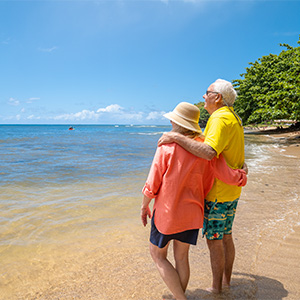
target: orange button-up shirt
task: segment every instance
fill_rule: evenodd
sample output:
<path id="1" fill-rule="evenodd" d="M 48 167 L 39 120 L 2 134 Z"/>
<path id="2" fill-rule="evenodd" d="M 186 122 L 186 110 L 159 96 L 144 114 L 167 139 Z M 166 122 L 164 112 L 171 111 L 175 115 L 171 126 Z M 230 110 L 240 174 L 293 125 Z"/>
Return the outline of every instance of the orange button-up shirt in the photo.
<path id="1" fill-rule="evenodd" d="M 210 161 L 197 157 L 185 150 L 175 143 L 160 146 L 157 148 L 147 180 L 143 189 L 143 193 L 150 198 L 155 198 L 155 202 L 153 208 L 155 211 L 155 224 L 158 230 L 163 234 L 173 234 L 192 229 L 197 229 L 202 228 L 203 223 L 204 199 L 212 187 L 215 177 L 228 184 L 242 186 L 246 185 L 247 179 L 245 171 L 241 170 L 234 170 L 228 167 L 224 159 L 221 154 L 219 159 L 215 158 Z"/>

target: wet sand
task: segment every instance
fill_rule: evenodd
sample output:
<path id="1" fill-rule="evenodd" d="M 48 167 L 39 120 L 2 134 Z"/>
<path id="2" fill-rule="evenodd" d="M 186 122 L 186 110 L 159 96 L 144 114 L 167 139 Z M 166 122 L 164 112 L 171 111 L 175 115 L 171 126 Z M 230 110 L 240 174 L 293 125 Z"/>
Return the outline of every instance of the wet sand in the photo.
<path id="1" fill-rule="evenodd" d="M 269 159 L 261 162 L 261 166 L 249 167 L 248 185 L 243 189 L 233 230 L 233 235 L 236 247 L 236 256 L 231 289 L 218 296 L 212 295 L 205 291 L 211 282 L 209 255 L 205 240 L 199 237 L 198 245 L 190 249 L 191 277 L 187 292 L 188 299 L 300 299 L 300 266 L 300 239 L 299 202 L 300 188 L 298 183 L 300 175 L 300 144 L 297 139 L 292 143 L 287 142 L 285 134 L 271 137 L 281 139 L 279 146 L 268 148 Z M 61 299 L 65 300 L 78 299 L 110 299 L 132 299 L 147 300 L 172 299 L 170 293 L 160 278 L 150 257 L 148 249 L 149 225 L 145 228 L 141 225 L 139 218 L 140 196 L 128 199 L 136 204 L 136 211 L 128 216 L 128 220 L 121 220 L 119 224 L 96 238 L 90 236 L 71 245 L 62 245 L 60 249 L 54 248 L 51 257 L 43 256 L 42 247 L 38 253 L 42 259 L 36 258 L 27 274 L 22 278 L 18 278 L 16 285 L 11 284 L 12 290 L 5 289 L 5 294 L 0 294 L 0 299 Z M 142 184 L 143 178 L 138 183 L 138 187 Z M 5 286 L 0 283 L 0 290 Z"/>

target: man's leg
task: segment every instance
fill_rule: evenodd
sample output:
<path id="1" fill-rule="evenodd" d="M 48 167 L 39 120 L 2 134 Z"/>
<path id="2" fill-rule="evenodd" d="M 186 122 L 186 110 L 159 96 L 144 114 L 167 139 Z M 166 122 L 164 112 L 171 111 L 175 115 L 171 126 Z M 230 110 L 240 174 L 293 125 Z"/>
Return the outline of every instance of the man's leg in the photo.
<path id="1" fill-rule="evenodd" d="M 213 279 L 211 291 L 216 293 L 220 293 L 222 289 L 222 281 L 224 270 L 225 262 L 225 258 L 223 245 L 223 241 L 221 240 L 211 240 L 207 239 L 207 243 L 210 253 L 211 268 L 212 270 Z"/>
<path id="2" fill-rule="evenodd" d="M 173 249 L 174 251 L 175 267 L 180 279 L 183 291 L 187 291 L 186 290 L 190 276 L 189 255 L 189 250 L 190 244 L 184 243 L 177 240 L 174 240 Z"/>
<path id="3" fill-rule="evenodd" d="M 184 293 L 184 291 L 182 287 L 180 278 L 178 273 L 171 263 L 169 261 L 167 258 L 168 248 L 169 244 L 164 247 L 165 248 L 160 248 L 150 243 L 150 252 L 152 257 L 161 276 L 165 283 L 168 287 L 172 293 L 176 300 L 185 300 L 187 299 Z"/>
<path id="4" fill-rule="evenodd" d="M 232 238 L 232 234 L 224 234 L 223 239 L 224 252 L 225 258 L 225 262 L 223 278 L 223 287 L 229 287 L 230 285 L 231 278 L 234 260 L 235 258 L 235 248 L 234 243 Z"/>
<path id="5" fill-rule="evenodd" d="M 229 203 L 228 201 L 227 213 L 227 217 L 225 226 L 224 230 L 223 241 L 225 260 L 224 272 L 223 277 L 223 287 L 229 287 L 231 282 L 231 278 L 234 260 L 235 258 L 235 248 L 232 236 L 232 228 L 239 199 L 237 199 Z"/>

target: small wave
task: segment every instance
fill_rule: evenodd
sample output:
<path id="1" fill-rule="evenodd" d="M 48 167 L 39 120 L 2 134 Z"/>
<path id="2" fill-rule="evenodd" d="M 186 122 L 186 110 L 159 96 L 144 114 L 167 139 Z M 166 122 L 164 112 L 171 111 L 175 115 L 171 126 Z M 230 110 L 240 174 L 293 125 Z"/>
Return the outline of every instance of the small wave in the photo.
<path id="1" fill-rule="evenodd" d="M 139 133 L 128 133 L 132 135 L 132 134 L 137 135 L 143 135 L 150 136 L 157 135 L 161 135 L 165 132 L 157 132 L 145 133 L 147 132 L 143 133 L 141 132 Z"/>
<path id="2" fill-rule="evenodd" d="M 289 158 L 297 158 L 297 156 L 291 155 L 282 155 Z"/>
<path id="3" fill-rule="evenodd" d="M 137 125 L 133 127 L 140 128 L 155 128 L 160 126 L 154 125 Z"/>

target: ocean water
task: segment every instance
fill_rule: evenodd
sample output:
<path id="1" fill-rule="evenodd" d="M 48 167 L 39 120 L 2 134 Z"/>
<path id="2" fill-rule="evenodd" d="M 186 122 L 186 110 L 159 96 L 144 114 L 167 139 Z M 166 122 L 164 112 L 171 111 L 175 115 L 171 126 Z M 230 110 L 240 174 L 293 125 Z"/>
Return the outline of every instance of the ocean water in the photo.
<path id="1" fill-rule="evenodd" d="M 155 146 L 156 137 L 164 131 L 168 131 L 169 127 L 145 126 L 76 126 L 75 130 L 68 130 L 68 126 L 30 126 L 0 126 L 1 166 L 2 184 L 18 183 L 26 185 L 46 186 L 56 184 L 63 184 L 67 182 L 99 181 L 99 179 L 108 179 L 121 177 L 128 172 L 137 170 L 149 162 L 149 155 Z"/>
<path id="2" fill-rule="evenodd" d="M 111 245 L 121 243 L 125 235 L 133 244 L 132 249 L 138 245 L 133 239 L 135 228 L 139 225 L 139 207 L 141 199 L 141 190 L 146 179 L 156 147 L 157 141 L 162 133 L 170 130 L 171 126 L 147 126 L 81 125 L 75 126 L 75 130 L 69 130 L 67 125 L 0 125 L 0 266 L 0 299 L 38 299 L 35 291 L 53 288 L 57 279 L 68 278 L 87 262 L 85 258 L 99 249 L 107 249 Z M 274 150 L 281 145 L 268 137 L 245 135 L 245 156 L 251 174 L 263 174 L 268 178 L 275 172 L 283 170 L 289 174 L 295 170 L 295 162 L 299 174 L 299 164 L 296 158 L 289 159 L 290 165 L 283 167 L 278 159 L 271 165 L 267 163 L 272 158 Z M 291 195 L 288 207 L 279 202 L 283 212 L 275 218 L 262 224 L 271 228 L 276 222 L 282 224 L 280 220 L 289 218 L 287 226 L 296 221 L 298 217 L 297 200 L 299 200 L 299 188 L 282 180 L 282 184 Z M 251 184 L 264 186 L 263 177 L 254 176 Z"/>
<path id="3" fill-rule="evenodd" d="M 71 226 L 89 227 L 90 223 L 110 222 L 120 213 L 114 212 L 114 207 L 121 197 L 129 197 L 140 193 L 141 185 L 136 179 L 145 180 L 145 174 L 151 164 L 158 138 L 165 131 L 169 130 L 170 126 L 76 126 L 75 130 L 68 130 L 68 126 L 25 125 L 25 126 L 14 125 L 12 126 L 0 126 L 0 208 L 2 213 L 0 219 L 1 229 L 0 249 L 9 245 L 19 244 L 20 245 L 50 238 L 46 235 L 53 228 L 65 228 L 65 230 L 75 230 Z"/>

